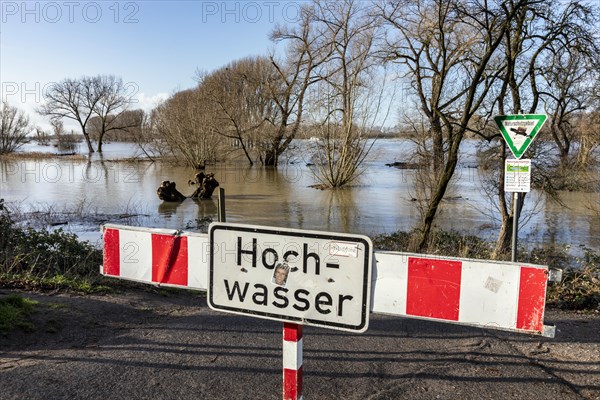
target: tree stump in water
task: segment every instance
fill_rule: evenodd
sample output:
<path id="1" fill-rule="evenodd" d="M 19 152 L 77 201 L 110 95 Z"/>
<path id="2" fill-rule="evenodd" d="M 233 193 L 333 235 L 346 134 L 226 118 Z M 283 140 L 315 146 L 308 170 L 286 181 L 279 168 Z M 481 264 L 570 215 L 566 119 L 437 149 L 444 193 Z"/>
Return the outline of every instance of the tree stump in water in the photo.
<path id="1" fill-rule="evenodd" d="M 186 197 L 176 189 L 176 183 L 168 181 L 163 181 L 157 190 L 157 194 L 159 198 L 164 201 L 171 202 L 180 202 L 185 201 Z"/>
<path id="2" fill-rule="evenodd" d="M 219 185 L 218 181 L 214 177 L 214 173 L 209 173 L 205 175 L 202 171 L 196 175 L 196 182 L 199 186 L 190 197 L 194 199 L 211 199 L 212 195 L 214 191 Z"/>

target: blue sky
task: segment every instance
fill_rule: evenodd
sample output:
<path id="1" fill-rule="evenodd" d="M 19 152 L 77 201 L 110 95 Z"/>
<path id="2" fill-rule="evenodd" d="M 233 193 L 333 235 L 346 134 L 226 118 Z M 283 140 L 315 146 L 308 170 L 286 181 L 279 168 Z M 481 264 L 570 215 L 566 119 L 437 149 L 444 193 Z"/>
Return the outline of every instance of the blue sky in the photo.
<path id="1" fill-rule="evenodd" d="M 193 77 L 196 69 L 210 71 L 236 59 L 251 55 L 266 54 L 274 49 L 274 44 L 267 38 L 276 23 L 294 24 L 302 1 L 44 1 L 29 2 L 1 0 L 0 5 L 0 77 L 2 84 L 2 99 L 29 112 L 34 124 L 45 125 L 44 119 L 33 112 L 43 99 L 43 86 L 68 78 L 76 78 L 84 75 L 113 74 L 121 77 L 142 107 L 148 109 L 160 99 L 178 90 L 194 86 Z"/>

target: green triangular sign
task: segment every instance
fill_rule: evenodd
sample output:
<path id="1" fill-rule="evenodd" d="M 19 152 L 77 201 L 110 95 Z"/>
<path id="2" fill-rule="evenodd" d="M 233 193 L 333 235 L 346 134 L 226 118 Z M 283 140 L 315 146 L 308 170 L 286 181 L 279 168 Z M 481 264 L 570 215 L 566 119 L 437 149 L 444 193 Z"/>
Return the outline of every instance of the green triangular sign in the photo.
<path id="1" fill-rule="evenodd" d="M 520 114 L 516 115 L 495 116 L 494 119 L 515 158 L 520 159 L 532 142 L 535 137 L 546 121 L 548 115 L 542 114 Z"/>

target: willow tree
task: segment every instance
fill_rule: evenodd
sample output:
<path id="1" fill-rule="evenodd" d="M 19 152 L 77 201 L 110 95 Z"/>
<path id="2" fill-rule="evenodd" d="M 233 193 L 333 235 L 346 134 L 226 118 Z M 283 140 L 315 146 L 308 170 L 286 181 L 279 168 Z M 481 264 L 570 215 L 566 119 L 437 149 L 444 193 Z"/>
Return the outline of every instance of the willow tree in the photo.
<path id="1" fill-rule="evenodd" d="M 206 94 L 207 102 L 206 106 L 210 108 L 215 132 L 224 137 L 235 141 L 235 145 L 239 147 L 250 165 L 254 164 L 262 152 L 269 143 L 269 139 L 273 134 L 275 121 L 279 118 L 279 111 L 272 98 L 272 92 L 268 89 L 279 77 L 270 60 L 265 57 L 248 57 L 232 62 L 206 75 L 198 87 Z"/>
<path id="2" fill-rule="evenodd" d="M 425 201 L 420 222 L 413 241 L 413 251 L 423 251 L 427 246 L 433 222 L 458 164 L 459 148 L 466 133 L 470 131 L 474 120 L 492 112 L 488 106 L 488 94 L 500 75 L 498 50 L 518 11 L 531 2 L 526 0 L 517 2 L 512 10 L 502 1 L 489 2 L 485 0 L 421 0 L 413 2 L 397 1 L 387 1 L 380 5 L 379 14 L 389 28 L 383 53 L 388 62 L 399 64 L 406 77 L 412 82 L 412 88 L 428 124 L 433 156 L 431 165 L 433 177 L 428 197 Z"/>
<path id="3" fill-rule="evenodd" d="M 23 145 L 27 141 L 27 136 L 32 130 L 29 119 L 25 112 L 20 110 L 16 107 L 11 106 L 7 101 L 2 101 L 0 104 L 0 154 L 4 154 L 13 152 Z"/>
<path id="4" fill-rule="evenodd" d="M 313 84 L 308 88 L 307 101 L 307 112 L 310 116 L 310 131 L 312 136 L 316 136 L 320 140 L 312 142 L 311 155 L 317 180 L 326 187 L 339 188 L 352 182 L 360 174 L 362 165 L 374 142 L 367 140 L 367 135 L 380 115 L 382 91 L 374 90 L 377 84 L 382 82 L 376 74 L 379 63 L 375 56 L 377 34 L 378 30 L 377 20 L 370 15 L 365 3 L 360 1 L 346 0 L 344 1 L 314 1 L 305 8 L 308 23 L 315 39 L 312 43 L 314 54 L 318 54 L 321 61 L 313 70 Z"/>
<path id="5" fill-rule="evenodd" d="M 209 97 L 200 88 L 195 88 L 176 93 L 152 111 L 151 122 L 152 128 L 168 148 L 172 154 L 181 159 L 188 165 L 193 167 L 217 160 L 222 154 L 222 138 L 215 132 L 213 115 L 208 105 Z"/>

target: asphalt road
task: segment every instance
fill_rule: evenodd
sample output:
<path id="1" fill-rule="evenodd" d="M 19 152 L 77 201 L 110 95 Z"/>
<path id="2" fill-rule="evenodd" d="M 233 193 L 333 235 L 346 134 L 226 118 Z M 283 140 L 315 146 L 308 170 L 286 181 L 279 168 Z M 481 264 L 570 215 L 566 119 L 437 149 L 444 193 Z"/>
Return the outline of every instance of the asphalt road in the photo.
<path id="1" fill-rule="evenodd" d="M 215 312 L 209 309 L 203 296 L 165 291 L 128 290 L 115 294 L 92 296 L 23 294 L 40 301 L 39 311 L 33 316 L 35 332 L 15 331 L 0 339 L 0 399 L 119 399 L 282 399 L 282 323 Z M 545 320 L 558 326 L 557 338 L 551 339 L 372 314 L 369 330 L 361 335 L 309 327 L 304 328 L 304 399 L 600 399 L 600 315 L 587 316 L 550 310 Z M 1 289 L 0 295 L 11 292 Z"/>

